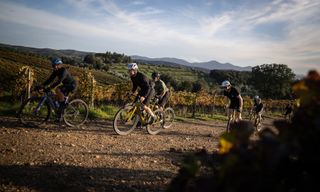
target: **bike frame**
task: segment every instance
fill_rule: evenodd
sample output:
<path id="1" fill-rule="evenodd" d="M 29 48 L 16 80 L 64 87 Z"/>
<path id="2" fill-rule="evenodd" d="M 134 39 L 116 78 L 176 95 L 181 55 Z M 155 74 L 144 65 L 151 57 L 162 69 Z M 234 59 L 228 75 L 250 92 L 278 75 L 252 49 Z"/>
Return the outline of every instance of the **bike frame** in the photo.
<path id="1" fill-rule="evenodd" d="M 142 106 L 141 105 L 140 101 L 137 101 L 133 103 L 133 107 L 132 112 L 128 114 L 129 116 L 129 117 L 125 119 L 132 119 L 135 114 L 137 114 L 139 117 L 141 121 L 142 125 L 146 125 L 147 124 L 144 114 L 138 109 Z"/>
<path id="2" fill-rule="evenodd" d="M 55 102 L 52 96 L 53 96 L 53 93 L 50 91 L 44 91 L 44 95 L 42 97 L 35 110 L 35 112 L 41 111 L 40 110 L 44 103 L 48 103 L 50 107 L 50 109 L 53 109 L 56 114 L 58 113 L 58 109 L 59 107 L 53 102 Z M 68 96 L 66 99 L 67 102 L 68 98 Z"/>

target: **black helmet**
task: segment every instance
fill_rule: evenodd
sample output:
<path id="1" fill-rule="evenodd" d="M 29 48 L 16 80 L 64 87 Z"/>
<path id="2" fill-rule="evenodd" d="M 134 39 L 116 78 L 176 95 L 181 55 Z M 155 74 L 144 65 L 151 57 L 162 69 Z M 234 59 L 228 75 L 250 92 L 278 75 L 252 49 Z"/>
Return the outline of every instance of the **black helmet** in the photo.
<path id="1" fill-rule="evenodd" d="M 153 72 L 152 74 L 152 78 L 155 79 L 156 77 L 160 77 L 160 73 L 156 72 Z"/>

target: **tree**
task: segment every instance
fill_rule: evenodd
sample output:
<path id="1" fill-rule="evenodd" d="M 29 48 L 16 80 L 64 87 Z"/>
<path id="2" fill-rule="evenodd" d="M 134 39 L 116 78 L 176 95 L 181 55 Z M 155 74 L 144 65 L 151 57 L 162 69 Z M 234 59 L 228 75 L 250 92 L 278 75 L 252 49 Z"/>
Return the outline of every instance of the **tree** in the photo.
<path id="1" fill-rule="evenodd" d="M 291 85 L 294 81 L 295 75 L 292 71 L 287 65 L 283 64 L 264 64 L 262 65 L 253 67 L 252 70 L 252 84 L 256 90 L 258 90 L 262 97 L 274 99 L 280 99 L 289 98 L 291 91 Z"/>
<path id="2" fill-rule="evenodd" d="M 86 63 L 91 64 L 93 64 L 91 65 L 96 64 L 96 59 L 94 54 L 89 54 L 85 56 L 84 61 Z"/>
<path id="3" fill-rule="evenodd" d="M 217 84 L 219 84 L 225 80 L 229 80 L 233 85 L 235 85 L 239 86 L 248 84 L 248 80 L 249 80 L 251 76 L 251 72 L 247 71 L 243 71 L 225 70 L 211 70 L 209 76 L 210 77 L 215 80 Z"/>

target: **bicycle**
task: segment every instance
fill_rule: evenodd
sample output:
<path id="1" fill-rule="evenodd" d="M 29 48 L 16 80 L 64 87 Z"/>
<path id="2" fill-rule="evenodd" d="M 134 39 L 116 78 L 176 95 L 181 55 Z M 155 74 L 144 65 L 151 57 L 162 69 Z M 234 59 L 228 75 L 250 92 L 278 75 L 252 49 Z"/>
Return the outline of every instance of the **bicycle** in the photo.
<path id="1" fill-rule="evenodd" d="M 153 112 L 156 116 L 156 118 L 152 123 L 148 123 L 150 122 L 152 117 L 148 114 L 143 114 L 145 113 L 142 107 L 142 104 L 139 97 L 136 97 L 135 101 L 133 103 L 125 105 L 125 106 L 119 109 L 114 118 L 113 125 L 113 127 L 116 133 L 120 135 L 127 135 L 133 131 L 136 127 L 139 121 L 141 124 L 141 126 L 146 126 L 146 129 L 149 134 L 154 135 L 159 133 L 164 127 L 165 120 L 164 119 L 164 113 L 162 110 L 158 109 Z"/>
<path id="2" fill-rule="evenodd" d="M 260 125 L 261 127 L 262 119 L 263 121 L 262 115 L 258 115 L 256 112 L 254 108 L 252 108 L 249 113 L 249 120 L 252 121 L 256 132 L 260 131 L 259 130 Z"/>
<path id="3" fill-rule="evenodd" d="M 255 131 L 258 132 L 260 131 L 260 127 L 263 119 L 262 116 L 262 115 L 255 114 L 254 123 Z"/>
<path id="4" fill-rule="evenodd" d="M 175 119 L 175 114 L 174 109 L 169 106 L 168 106 L 163 109 L 165 119 L 164 126 L 163 128 L 166 129 L 170 128 L 173 124 Z M 158 97 L 154 97 L 156 98 L 151 102 L 150 107 L 152 110 L 159 109 L 159 104 L 158 106 L 159 99 Z"/>
<path id="5" fill-rule="evenodd" d="M 38 92 L 38 94 L 32 96 L 24 101 L 18 111 L 17 116 L 19 120 L 23 125 L 28 126 L 34 126 L 38 127 L 42 125 L 47 122 L 50 118 L 53 111 L 57 117 L 59 109 L 59 105 L 57 101 L 53 97 L 53 92 L 49 89 L 43 89 L 43 94 L 39 96 L 40 90 L 33 90 L 33 92 Z M 69 97 L 66 97 L 65 101 L 66 105 L 62 113 L 62 118 L 65 124 L 71 127 L 79 126 L 85 123 L 88 117 L 88 113 L 89 113 L 87 104 L 83 100 L 79 99 L 75 99 L 69 102 Z"/>

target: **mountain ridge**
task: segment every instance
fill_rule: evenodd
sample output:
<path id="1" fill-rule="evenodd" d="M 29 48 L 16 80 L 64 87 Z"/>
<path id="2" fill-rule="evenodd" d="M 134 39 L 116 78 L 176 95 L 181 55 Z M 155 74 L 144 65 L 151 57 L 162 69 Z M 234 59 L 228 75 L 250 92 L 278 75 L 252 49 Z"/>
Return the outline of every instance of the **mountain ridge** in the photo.
<path id="1" fill-rule="evenodd" d="M 163 61 L 168 63 L 177 64 L 198 69 L 207 71 L 214 70 L 227 70 L 246 71 L 251 71 L 252 66 L 251 68 L 250 66 L 244 67 L 237 66 L 229 63 L 221 63 L 217 61 L 213 60 L 206 62 L 189 62 L 185 60 L 171 57 L 153 58 L 142 56 L 137 55 L 134 55 L 130 56 L 132 59 L 140 62 L 144 61 L 148 63 L 154 64 L 154 62 L 159 62 Z"/>
<path id="2" fill-rule="evenodd" d="M 160 65 L 164 65 L 174 67 L 188 67 L 208 73 L 212 70 L 226 70 L 247 71 L 251 71 L 251 66 L 243 67 L 237 66 L 233 64 L 229 63 L 221 63 L 217 61 L 213 60 L 205 62 L 189 62 L 183 59 L 171 57 L 152 58 L 144 56 L 134 55 L 130 55 L 131 59 L 134 61 L 151 64 Z M 88 54 L 94 54 L 95 52 L 80 51 L 72 49 L 62 49 L 42 48 L 38 48 L 16 45 L 12 45 L 0 43 L 0 47 L 12 48 L 13 49 L 29 52 L 40 55 L 45 56 L 74 57 L 77 61 L 81 61 Z"/>

